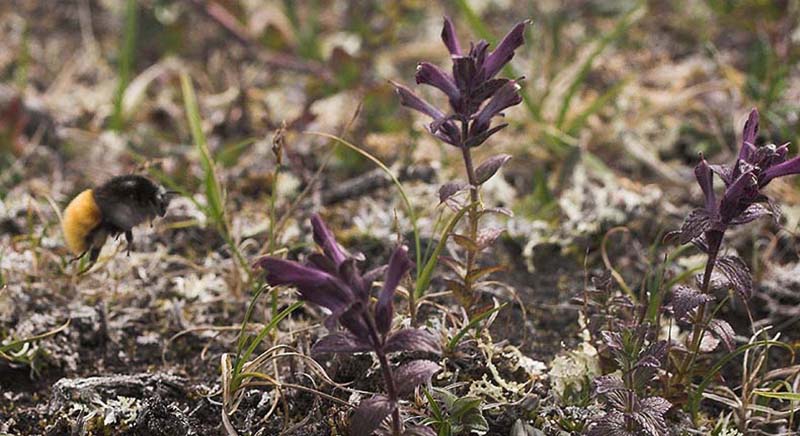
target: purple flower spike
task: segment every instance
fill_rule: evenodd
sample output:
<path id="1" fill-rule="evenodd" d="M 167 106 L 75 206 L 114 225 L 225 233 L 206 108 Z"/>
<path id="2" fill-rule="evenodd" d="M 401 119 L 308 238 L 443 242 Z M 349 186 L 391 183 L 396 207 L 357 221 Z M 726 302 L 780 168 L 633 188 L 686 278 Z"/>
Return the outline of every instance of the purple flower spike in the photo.
<path id="1" fill-rule="evenodd" d="M 744 126 L 740 151 L 734 165 L 709 165 L 701 154 L 701 161 L 695 168 L 695 176 L 704 194 L 705 202 L 703 209 L 692 211 L 684 222 L 681 232 L 681 241 L 691 241 L 700 246 L 710 247 L 713 240 L 717 244 L 728 227 L 748 223 L 760 217 L 770 215 L 777 219 L 779 212 L 776 205 L 759 191 L 775 178 L 796 174 L 800 174 L 800 156 L 787 160 L 788 143 L 778 146 L 773 145 L 755 146 L 759 125 L 758 111 L 753 108 Z M 726 188 L 721 198 L 717 199 L 713 189 L 713 176 L 714 172 L 722 179 Z"/>
<path id="2" fill-rule="evenodd" d="M 445 16 L 442 39 L 450 54 L 453 63 L 451 75 L 429 62 L 422 62 L 417 66 L 416 79 L 417 84 L 425 84 L 436 88 L 445 94 L 448 98 L 450 109 L 446 111 L 437 109 L 401 85 L 392 82 L 400 96 L 401 104 L 430 116 L 434 121 L 429 128 L 430 132 L 442 141 L 452 145 L 464 148 L 473 147 L 480 144 L 506 125 L 490 126 L 491 119 L 506 108 L 519 104 L 522 100 L 519 94 L 520 88 L 513 80 L 493 77 L 513 58 L 515 50 L 524 43 L 524 30 L 529 21 L 524 21 L 514 26 L 493 51 L 489 51 L 489 43 L 483 40 L 471 43 L 468 53 L 463 52 L 456 35 L 452 21 Z M 467 136 L 462 135 L 462 131 L 467 131 Z M 457 122 L 462 123 L 462 128 L 458 127 Z"/>
<path id="3" fill-rule="evenodd" d="M 391 257 L 383 288 L 379 296 L 375 311 L 375 317 L 377 326 L 380 332 L 385 334 L 390 330 L 393 313 L 393 299 L 395 291 L 403 276 L 412 268 L 414 264 L 408 257 L 408 251 L 406 247 L 400 246 L 394 252 Z"/>
<path id="4" fill-rule="evenodd" d="M 349 332 L 349 336 L 339 334 L 324 341 L 319 349 L 324 350 L 335 344 L 349 350 L 362 350 L 367 343 L 373 350 L 384 350 L 390 332 L 393 313 L 393 298 L 397 287 L 403 277 L 415 264 L 408 258 L 408 249 L 401 245 L 393 252 L 388 266 L 379 269 L 386 270 L 384 285 L 376 304 L 372 304 L 370 296 L 371 284 L 374 274 L 363 275 L 357 266 L 356 259 L 350 255 L 339 245 L 330 229 L 318 215 L 314 214 L 311 219 L 314 239 L 325 255 L 315 253 L 308 257 L 309 265 L 303 265 L 298 262 L 265 256 L 255 262 L 254 267 L 260 267 L 266 270 L 266 280 L 271 286 L 290 285 L 296 288 L 304 300 L 326 308 L 331 312 L 325 322 L 327 329 L 334 330 L 338 324 Z"/>
<path id="5" fill-rule="evenodd" d="M 451 55 L 461 55 L 461 48 L 452 22 L 449 17 L 444 17 L 444 24 L 441 36 L 444 43 L 448 49 Z"/>

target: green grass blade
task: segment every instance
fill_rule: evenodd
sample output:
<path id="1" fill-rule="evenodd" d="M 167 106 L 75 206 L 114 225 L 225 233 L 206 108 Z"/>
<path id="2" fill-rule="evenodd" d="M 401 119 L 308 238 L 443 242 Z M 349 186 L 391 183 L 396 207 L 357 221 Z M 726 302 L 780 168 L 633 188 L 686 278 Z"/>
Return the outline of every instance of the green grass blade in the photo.
<path id="1" fill-rule="evenodd" d="M 447 347 L 447 351 L 453 351 L 458 344 L 466 333 L 471 329 L 475 328 L 482 321 L 501 309 L 507 305 L 507 303 L 503 303 L 503 304 L 488 310 L 476 316 L 465 326 L 448 342 Z"/>
<path id="2" fill-rule="evenodd" d="M 125 115 L 123 112 L 123 95 L 130 81 L 134 63 L 136 38 L 137 38 L 137 31 L 138 11 L 137 0 L 127 0 L 125 11 L 125 24 L 122 45 L 119 56 L 118 84 L 114 95 L 111 125 L 112 130 L 120 131 L 124 127 L 125 121 Z"/>
<path id="3" fill-rule="evenodd" d="M 224 217 L 224 200 L 221 187 L 216 176 L 214 161 L 208 148 L 206 138 L 202 130 L 202 120 L 200 116 L 199 107 L 191 79 L 188 73 L 182 72 L 180 77 L 185 109 L 193 141 L 199 152 L 201 157 L 201 162 L 204 172 L 204 186 L 206 193 L 208 204 L 208 208 L 215 223 L 219 225 Z"/>
<path id="4" fill-rule="evenodd" d="M 703 393 L 707 387 L 723 367 L 734 358 L 752 348 L 763 346 L 777 346 L 785 348 L 792 354 L 794 353 L 791 346 L 780 341 L 768 340 L 763 340 L 742 345 L 732 352 L 727 354 L 723 357 L 708 371 L 703 379 L 693 391 L 689 395 L 688 408 L 693 421 L 696 421 L 699 406 Z"/>
<path id="5" fill-rule="evenodd" d="M 792 401 L 800 401 L 800 393 L 796 392 L 781 392 L 765 391 L 755 390 L 754 393 L 759 396 L 767 398 L 783 400 Z"/>
<path id="6" fill-rule="evenodd" d="M 607 46 L 621 37 L 625 32 L 639 17 L 644 15 L 638 12 L 642 10 L 644 3 L 640 2 L 623 16 L 611 32 L 608 33 L 601 38 L 594 49 L 583 63 L 575 77 L 571 82 L 563 98 L 560 110 L 555 124 L 557 128 L 561 129 L 564 125 L 565 119 L 573 98 L 585 80 L 592 68 L 597 57 L 604 51 Z"/>
<path id="7" fill-rule="evenodd" d="M 598 97 L 585 109 L 568 123 L 566 128 L 564 129 L 567 134 L 574 136 L 583 128 L 589 117 L 604 107 L 605 107 L 608 102 L 614 98 L 624 89 L 627 84 L 627 80 L 623 79 L 615 84 Z"/>
<path id="8" fill-rule="evenodd" d="M 441 234 L 439 241 L 430 257 L 427 260 L 422 270 L 418 275 L 414 292 L 415 299 L 420 299 L 427 289 L 432 278 L 432 274 L 438 262 L 439 255 L 445 247 L 450 235 L 459 221 L 464 215 L 475 203 L 472 203 L 464 207 L 451 217 Z"/>
<path id="9" fill-rule="evenodd" d="M 263 340 L 279 323 L 281 321 L 304 304 L 302 301 L 297 301 L 273 317 L 267 325 L 263 327 L 257 336 L 253 339 L 245 352 L 237 358 L 233 374 L 232 385 L 237 388 L 242 379 L 241 376 L 241 371 L 244 365 L 252 355 L 257 347 Z M 230 390 L 234 391 L 237 389 L 232 389 Z"/>
<path id="10" fill-rule="evenodd" d="M 246 334 L 246 328 L 252 316 L 255 306 L 257 300 L 260 296 L 267 288 L 266 286 L 259 286 L 255 293 L 254 293 L 248 306 L 244 317 L 242 323 L 240 331 L 239 338 L 237 342 L 237 349 L 236 353 L 237 359 L 241 356 L 241 352 L 245 345 L 247 337 Z"/>
<path id="11" fill-rule="evenodd" d="M 65 323 L 58 327 L 43 333 L 10 342 L 6 344 L 0 345 L 0 354 L 3 354 L 21 345 L 31 342 L 47 338 L 56 334 L 66 329 L 70 324 L 71 320 L 67 320 Z"/>

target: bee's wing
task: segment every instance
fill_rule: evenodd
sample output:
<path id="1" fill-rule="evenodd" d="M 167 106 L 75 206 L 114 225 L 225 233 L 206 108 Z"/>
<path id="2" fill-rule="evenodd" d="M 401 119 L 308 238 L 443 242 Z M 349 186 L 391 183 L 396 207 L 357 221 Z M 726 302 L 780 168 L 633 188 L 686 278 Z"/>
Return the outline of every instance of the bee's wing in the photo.
<path id="1" fill-rule="evenodd" d="M 149 209 L 139 206 L 134 203 L 129 203 L 117 201 L 112 201 L 105 205 L 105 210 L 103 211 L 104 219 L 118 228 L 123 231 L 129 231 L 135 226 L 145 221 L 149 218 Z"/>

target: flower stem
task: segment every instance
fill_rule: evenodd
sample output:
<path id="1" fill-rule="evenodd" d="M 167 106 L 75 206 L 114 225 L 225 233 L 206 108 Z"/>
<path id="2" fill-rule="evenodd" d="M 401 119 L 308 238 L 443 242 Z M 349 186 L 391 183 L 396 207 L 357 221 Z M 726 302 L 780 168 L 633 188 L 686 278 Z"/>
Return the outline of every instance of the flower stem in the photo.
<path id="1" fill-rule="evenodd" d="M 401 419 L 399 409 L 399 404 L 396 386 L 391 367 L 383 347 L 384 341 L 379 334 L 374 319 L 369 313 L 365 313 L 363 317 L 368 327 L 370 336 L 373 342 L 374 350 L 380 364 L 387 394 L 390 401 L 394 406 L 392 413 L 392 436 L 400 436 L 402 431 Z"/>
<path id="2" fill-rule="evenodd" d="M 478 185 L 471 153 L 471 149 L 464 144 L 468 135 L 468 122 L 462 122 L 462 142 L 461 149 L 470 188 L 470 199 L 472 204 L 470 208 L 468 216 L 469 224 L 469 239 L 477 244 L 477 238 L 479 219 L 479 213 L 478 204 L 479 198 Z M 477 298 L 473 294 L 473 285 L 471 277 L 477 258 L 478 253 L 474 249 L 467 248 L 467 259 L 464 280 L 464 294 L 470 299 L 466 308 L 468 313 L 471 312 L 471 308 Z"/>
<path id="3" fill-rule="evenodd" d="M 694 315 L 692 322 L 693 327 L 692 332 L 692 339 L 688 354 L 683 359 L 676 375 L 678 383 L 682 383 L 688 372 L 694 364 L 699 354 L 699 350 L 702 340 L 703 334 L 707 327 L 707 303 L 703 302 L 698 307 Z M 724 233 L 709 239 L 708 255 L 700 291 L 706 295 L 709 291 L 710 281 L 716 261 Z"/>

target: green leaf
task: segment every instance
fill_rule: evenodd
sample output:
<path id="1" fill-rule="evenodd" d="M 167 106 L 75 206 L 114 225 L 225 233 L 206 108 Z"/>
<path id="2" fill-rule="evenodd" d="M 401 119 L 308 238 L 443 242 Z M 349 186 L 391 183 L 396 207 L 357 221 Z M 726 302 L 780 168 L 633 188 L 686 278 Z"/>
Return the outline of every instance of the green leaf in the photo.
<path id="1" fill-rule="evenodd" d="M 472 203 L 462 208 L 451 218 L 446 226 L 441 233 L 438 244 L 431 255 L 427 260 L 424 267 L 418 275 L 414 292 L 416 299 L 420 299 L 427 289 L 432 278 L 432 274 L 438 262 L 438 258 L 445 247 L 448 239 L 453 230 L 464 215 L 475 203 Z"/>
<path id="2" fill-rule="evenodd" d="M 781 392 L 765 391 L 755 390 L 754 393 L 759 396 L 767 398 L 792 401 L 800 401 L 800 393 L 794 392 Z"/>
<path id="3" fill-rule="evenodd" d="M 700 402 L 702 399 L 702 395 L 709 384 L 717 375 L 722 368 L 724 366 L 734 358 L 752 348 L 763 346 L 778 346 L 786 349 L 793 354 L 794 352 L 791 346 L 783 342 L 770 340 L 763 340 L 742 345 L 732 352 L 727 354 L 723 357 L 708 371 L 703 379 L 689 396 L 689 401 L 687 405 L 693 420 L 696 419 Z"/>
<path id="4" fill-rule="evenodd" d="M 471 396 L 467 396 L 456 399 L 450 411 L 451 419 L 459 419 L 463 416 L 478 409 L 482 403 L 482 399 L 477 397 Z"/>
<path id="5" fill-rule="evenodd" d="M 477 327 L 480 322 L 487 318 L 494 313 L 498 311 L 507 305 L 507 303 L 503 303 L 476 316 L 454 336 L 450 340 L 447 345 L 447 350 L 450 351 L 454 350 L 465 334 L 471 329 Z"/>
<path id="6" fill-rule="evenodd" d="M 264 326 L 255 339 L 251 341 L 249 346 L 243 354 L 237 358 L 233 373 L 231 384 L 231 391 L 236 391 L 244 378 L 241 372 L 243 367 L 258 346 L 272 329 L 276 328 L 278 323 L 304 304 L 301 300 L 288 307 L 272 318 L 268 324 Z"/>

